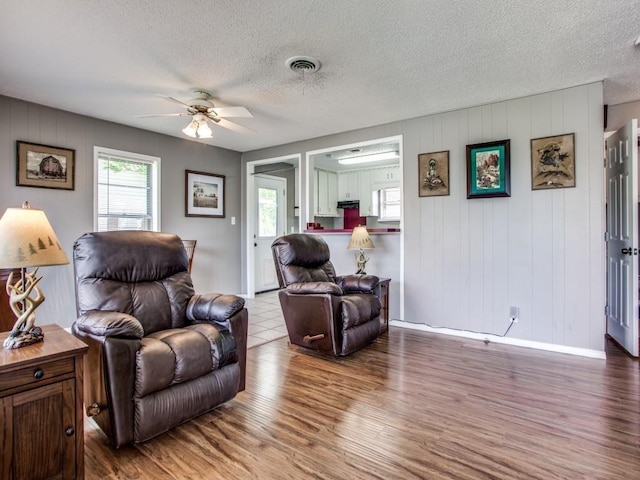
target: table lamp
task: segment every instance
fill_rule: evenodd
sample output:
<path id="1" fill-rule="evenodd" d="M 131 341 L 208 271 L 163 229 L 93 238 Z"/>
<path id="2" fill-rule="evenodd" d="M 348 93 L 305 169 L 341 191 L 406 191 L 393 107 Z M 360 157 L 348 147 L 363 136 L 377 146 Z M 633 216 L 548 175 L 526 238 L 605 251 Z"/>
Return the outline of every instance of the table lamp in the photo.
<path id="1" fill-rule="evenodd" d="M 371 249 L 375 248 L 366 228 L 363 226 L 354 227 L 347 249 L 351 250 L 356 249 L 360 251 L 355 255 L 357 264 L 357 274 L 366 274 L 365 269 L 366 263 L 369 259 L 364 255 L 364 249 Z"/>
<path id="2" fill-rule="evenodd" d="M 20 268 L 20 279 L 13 279 L 13 272 L 9 275 L 6 285 L 6 291 L 9 297 L 10 306 L 17 319 L 9 335 L 4 342 L 4 349 L 18 348 L 42 341 L 44 336 L 41 329 L 35 325 L 35 309 L 46 300 L 38 285 L 42 277 L 36 277 L 38 267 L 68 264 L 69 262 L 43 210 L 31 208 L 28 202 L 24 202 L 21 208 L 8 208 L 0 219 L 0 268 Z M 26 272 L 26 267 L 36 267 L 31 273 Z"/>

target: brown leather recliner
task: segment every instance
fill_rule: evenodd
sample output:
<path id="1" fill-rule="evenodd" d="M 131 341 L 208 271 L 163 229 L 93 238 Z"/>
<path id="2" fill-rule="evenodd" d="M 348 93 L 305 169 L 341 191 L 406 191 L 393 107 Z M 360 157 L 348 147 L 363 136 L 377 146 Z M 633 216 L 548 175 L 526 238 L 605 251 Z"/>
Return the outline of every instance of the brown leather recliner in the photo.
<path id="1" fill-rule="evenodd" d="M 242 298 L 232 295 L 209 294 L 195 295 L 188 269 L 187 255 L 180 237 L 171 234 L 136 231 L 86 233 L 75 242 L 73 254 L 76 283 L 76 303 L 79 317 L 72 326 L 72 333 L 90 346 L 85 361 L 84 397 L 87 409 L 115 447 L 145 441 L 170 429 L 231 399 L 244 388 L 248 315 Z"/>
<path id="2" fill-rule="evenodd" d="M 320 236 L 305 234 L 290 234 L 276 239 L 271 246 L 280 288 L 279 297 L 291 344 L 337 356 L 347 355 L 373 342 L 380 334 L 380 318 L 381 304 L 374 292 L 379 280 L 377 276 L 357 274 L 337 276 L 330 260 L 329 246 Z"/>

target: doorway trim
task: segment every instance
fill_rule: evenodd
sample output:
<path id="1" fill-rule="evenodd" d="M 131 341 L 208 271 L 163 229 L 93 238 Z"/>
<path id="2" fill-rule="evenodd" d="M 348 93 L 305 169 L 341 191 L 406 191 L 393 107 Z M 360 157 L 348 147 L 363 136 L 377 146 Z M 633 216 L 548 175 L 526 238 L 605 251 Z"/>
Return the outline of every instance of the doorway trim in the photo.
<path id="1" fill-rule="evenodd" d="M 251 298 L 255 298 L 255 258 L 253 244 L 253 235 L 256 229 L 255 221 L 257 214 L 257 207 L 255 195 L 255 167 L 261 165 L 265 165 L 287 161 L 296 160 L 298 164 L 298 173 L 297 184 L 301 185 L 302 166 L 301 157 L 301 153 L 250 161 L 246 163 L 246 210 L 245 214 L 246 222 L 245 248 L 246 268 L 245 272 L 247 284 L 247 290 L 246 297 Z M 301 231 L 301 226 L 302 216 L 298 216 L 298 230 Z M 299 191 L 295 193 L 301 198 Z"/>

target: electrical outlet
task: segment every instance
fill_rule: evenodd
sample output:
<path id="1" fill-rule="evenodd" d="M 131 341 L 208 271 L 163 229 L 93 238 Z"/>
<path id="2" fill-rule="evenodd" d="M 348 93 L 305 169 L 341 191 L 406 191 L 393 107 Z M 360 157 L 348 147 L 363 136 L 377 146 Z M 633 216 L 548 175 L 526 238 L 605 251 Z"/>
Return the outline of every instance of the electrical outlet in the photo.
<path id="1" fill-rule="evenodd" d="M 510 306 L 510 311 L 509 315 L 513 322 L 517 322 L 519 318 L 519 308 L 517 307 L 512 306 L 511 308 Z"/>

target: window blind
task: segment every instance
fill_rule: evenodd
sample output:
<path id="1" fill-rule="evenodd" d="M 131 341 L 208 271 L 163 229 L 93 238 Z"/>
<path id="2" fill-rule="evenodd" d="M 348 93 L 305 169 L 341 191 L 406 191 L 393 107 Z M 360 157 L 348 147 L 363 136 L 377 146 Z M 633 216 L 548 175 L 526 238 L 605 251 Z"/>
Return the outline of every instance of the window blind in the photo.
<path id="1" fill-rule="evenodd" d="M 109 153 L 98 150 L 96 163 L 97 173 L 97 231 L 126 230 L 158 230 L 156 201 L 157 197 L 157 177 L 156 173 L 157 161 L 136 158 L 132 156 Z"/>

